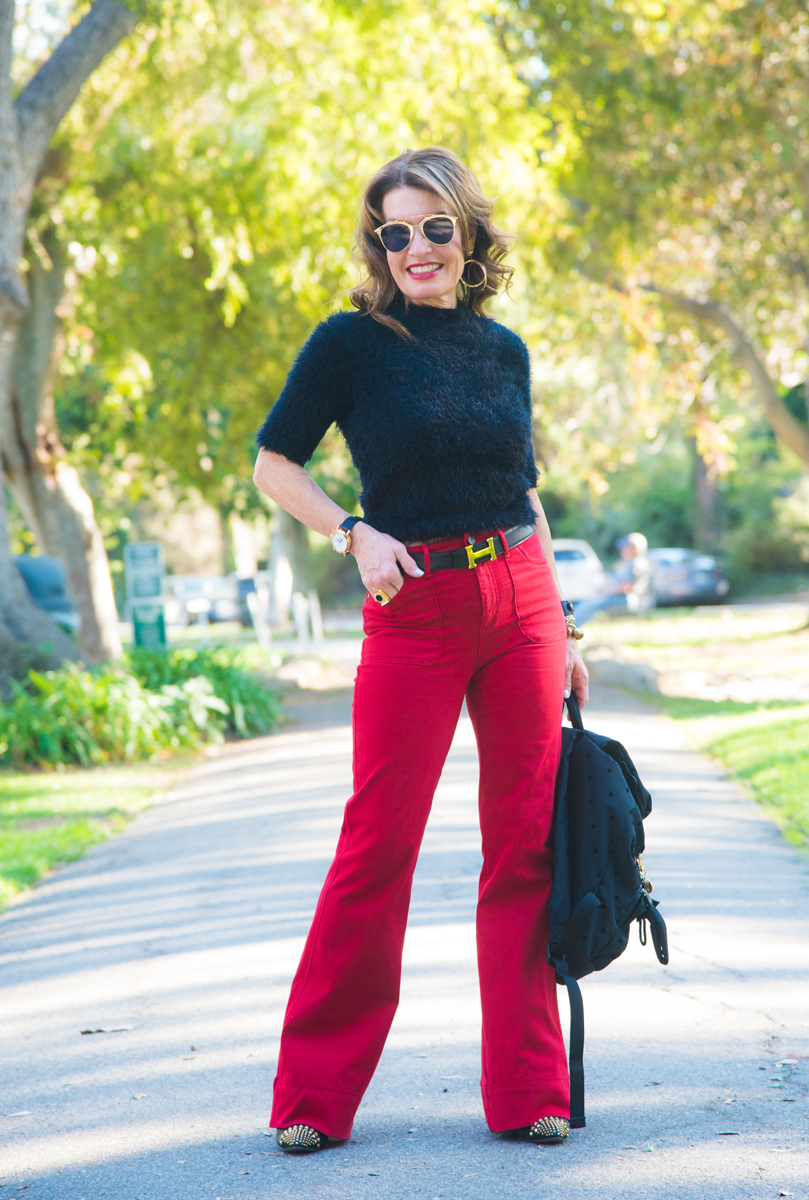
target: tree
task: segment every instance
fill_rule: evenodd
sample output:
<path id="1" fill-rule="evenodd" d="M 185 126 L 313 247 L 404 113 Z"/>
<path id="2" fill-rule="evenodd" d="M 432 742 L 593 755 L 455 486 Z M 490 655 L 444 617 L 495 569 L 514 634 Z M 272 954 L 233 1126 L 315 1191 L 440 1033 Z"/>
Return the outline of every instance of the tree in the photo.
<path id="1" fill-rule="evenodd" d="M 809 141 L 809 100 L 805 68 L 809 57 L 809 18 L 796 0 L 763 3 L 633 0 L 618 5 L 614 0 L 525 0 L 502 11 L 501 37 L 526 78 L 533 77 L 535 102 L 552 123 L 542 158 L 550 181 L 565 199 L 548 251 L 558 268 L 616 288 L 614 303 L 623 310 L 632 336 L 657 346 L 670 362 L 677 350 L 698 369 L 698 357 L 710 354 L 722 378 L 731 381 L 742 371 L 779 438 L 809 467 L 809 432 L 783 402 L 783 391 L 807 373 L 809 185 L 805 164 Z M 679 338 L 682 314 L 691 319 L 697 338 Z M 649 312 L 643 298 L 660 301 L 661 313 Z"/>
<path id="2" fill-rule="evenodd" d="M 375 166 L 408 145 L 442 142 L 460 151 L 501 198 L 504 222 L 520 230 L 531 212 L 539 125 L 526 104 L 526 93 L 479 14 L 465 1 L 346 4 L 321 0 L 304 6 L 264 5 L 206 21 L 203 36 L 193 12 L 173 19 L 170 41 L 160 26 L 127 92 L 96 137 L 92 95 L 75 106 L 67 126 L 72 149 L 70 192 L 58 194 L 56 235 L 78 276 L 57 395 L 64 444 L 87 478 L 130 476 L 134 489 L 146 485 L 200 493 L 221 515 L 250 514 L 255 431 L 280 390 L 295 352 L 353 276 L 350 256 L 359 190 Z M 315 473 L 335 483 L 327 448 L 315 464 Z M 112 62 L 100 72 L 116 93 L 122 66 Z M 506 318 L 522 312 L 508 305 Z"/>
<path id="3" fill-rule="evenodd" d="M 30 429 L 31 408 L 24 412 L 15 382 L 22 379 L 34 401 L 48 405 L 36 378 L 49 373 L 50 356 L 36 364 L 26 375 L 15 356 L 20 330 L 31 311 L 31 297 L 19 267 L 23 257 L 29 211 L 35 186 L 53 136 L 87 79 L 113 48 L 134 28 L 138 14 L 119 0 L 97 0 L 14 98 L 12 49 L 15 11 L 14 0 L 0 0 L 0 445 L 4 471 L 21 482 L 39 474 L 37 432 Z M 0 503 L 0 637 L 51 642 L 60 654 L 72 655 L 72 644 L 30 600 L 9 553 L 4 496 Z M 79 546 L 86 540 L 87 513 L 80 510 L 86 499 L 77 494 L 75 474 L 60 468 L 57 445 L 45 443 L 42 451 L 58 457 L 49 479 L 62 498 L 61 528 L 70 530 Z M 117 651 L 117 632 L 104 631 L 93 619 L 105 603 L 103 598 L 91 608 L 83 633 L 89 653 L 94 657 Z M 36 308 L 27 328 L 33 348 L 41 341 L 41 320 L 48 321 L 48 302 Z M 107 603 L 112 599 L 108 572 L 96 571 L 92 585 L 98 594 L 109 588 Z M 99 547 L 90 530 L 90 554 Z M 68 559 L 68 572 L 74 586 L 73 559 Z M 43 538 L 52 538 L 52 531 L 43 523 Z M 37 297 L 47 285 L 37 279 Z M 46 415 L 43 438 L 51 434 Z M 86 602 L 81 615 L 87 620 Z M 79 590 L 78 600 L 87 599 Z"/>

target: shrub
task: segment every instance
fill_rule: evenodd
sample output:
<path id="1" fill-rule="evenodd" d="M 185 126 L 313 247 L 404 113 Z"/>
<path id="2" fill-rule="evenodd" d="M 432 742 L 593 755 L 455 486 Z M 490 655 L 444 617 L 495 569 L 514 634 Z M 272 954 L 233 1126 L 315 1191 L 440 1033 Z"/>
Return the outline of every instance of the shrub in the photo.
<path id="1" fill-rule="evenodd" d="M 128 668 L 144 688 L 155 691 L 168 685 L 181 685 L 194 678 L 201 677 L 209 681 L 217 698 L 227 705 L 227 725 L 231 731 L 243 737 L 267 732 L 276 725 L 279 709 L 277 693 L 269 689 L 264 681 L 254 673 L 243 670 L 237 664 L 238 653 L 222 648 L 192 649 L 176 649 L 165 652 L 136 648 L 129 652 L 126 660 Z"/>
<path id="2" fill-rule="evenodd" d="M 0 707 L 0 761 L 16 765 L 97 764 L 114 761 L 133 761 L 208 742 L 221 741 L 228 730 L 243 736 L 268 731 L 277 722 L 278 700 L 257 678 L 241 670 L 226 651 L 170 651 L 166 653 L 135 650 L 118 666 L 83 671 L 71 663 L 50 672 L 30 670 L 25 682 L 11 681 L 12 701 Z"/>

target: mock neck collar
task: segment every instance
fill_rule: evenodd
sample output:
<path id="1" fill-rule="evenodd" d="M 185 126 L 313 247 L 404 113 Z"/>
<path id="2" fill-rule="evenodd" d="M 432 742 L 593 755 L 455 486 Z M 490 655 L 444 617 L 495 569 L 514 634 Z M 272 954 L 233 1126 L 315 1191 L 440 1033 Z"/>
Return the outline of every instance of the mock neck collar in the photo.
<path id="1" fill-rule="evenodd" d="M 459 301 L 454 308 L 449 308 L 433 305 L 420 304 L 412 302 L 408 303 L 403 295 L 399 293 L 390 310 L 390 315 L 394 316 L 405 324 L 411 321 L 416 323 L 437 322 L 460 322 L 474 315 L 471 310 Z"/>

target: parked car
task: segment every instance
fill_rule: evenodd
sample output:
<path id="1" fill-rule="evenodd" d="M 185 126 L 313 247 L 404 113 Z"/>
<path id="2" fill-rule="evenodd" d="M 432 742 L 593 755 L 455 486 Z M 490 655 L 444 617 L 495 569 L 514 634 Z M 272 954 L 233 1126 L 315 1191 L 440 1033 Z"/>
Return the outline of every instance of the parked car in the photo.
<path id="1" fill-rule="evenodd" d="M 721 601 L 729 591 L 730 585 L 724 574 L 721 563 L 711 556 L 690 549 L 680 548 L 661 548 L 647 551 L 653 569 L 652 588 L 657 605 L 676 605 L 703 604 Z"/>
<path id="2" fill-rule="evenodd" d="M 586 541 L 578 539 L 554 539 L 552 543 L 557 571 L 565 597 L 575 602 L 599 594 L 603 587 L 605 576 L 604 568 L 597 554 Z"/>
<path id="3" fill-rule="evenodd" d="M 55 622 L 69 630 L 75 631 L 80 628 L 81 622 L 75 603 L 67 591 L 67 578 L 65 566 L 57 557 L 26 555 L 16 555 L 14 560 L 29 593 L 35 604 L 46 612 Z"/>
<path id="4" fill-rule="evenodd" d="M 243 620 L 243 614 L 246 610 L 246 603 L 240 595 L 235 577 L 219 577 L 166 575 L 164 585 L 167 600 L 165 609 L 167 624 L 185 626 L 194 621 L 199 621 L 204 611 L 209 622 Z"/>

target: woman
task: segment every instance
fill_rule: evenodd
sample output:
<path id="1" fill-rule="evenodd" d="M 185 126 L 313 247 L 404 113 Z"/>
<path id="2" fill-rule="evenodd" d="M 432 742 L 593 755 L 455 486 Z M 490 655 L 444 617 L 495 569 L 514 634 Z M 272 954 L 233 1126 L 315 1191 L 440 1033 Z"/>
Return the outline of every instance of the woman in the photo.
<path id="1" fill-rule="evenodd" d="M 549 530 L 535 487 L 528 353 L 521 339 L 483 314 L 483 303 L 509 281 L 505 238 L 491 223 L 492 206 L 463 162 L 444 149 L 406 151 L 375 174 L 363 197 L 357 247 L 368 276 L 350 295 L 356 311 L 336 313 L 316 329 L 299 355 L 276 404 L 259 433 L 255 482 L 266 494 L 311 528 L 330 536 L 336 551 L 354 554 L 368 595 L 364 607 L 365 640 L 354 695 L 354 782 L 335 856 L 321 894 L 285 1015 L 271 1124 L 283 1151 L 308 1153 L 349 1137 L 356 1110 L 375 1069 L 396 1009 L 412 876 L 432 800 L 465 697 L 479 747 L 483 858 L 476 917 L 483 1023 L 482 1095 L 489 1128 L 533 1142 L 558 1143 L 568 1136 L 569 1086 L 553 971 L 545 962 L 552 863 L 549 835 L 564 689 L 572 687 L 586 704 L 587 674 L 571 634 L 572 612 L 558 590 Z M 341 428 L 362 480 L 363 518 L 351 517 L 328 498 L 303 468 L 333 421 Z"/>

